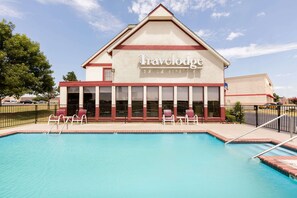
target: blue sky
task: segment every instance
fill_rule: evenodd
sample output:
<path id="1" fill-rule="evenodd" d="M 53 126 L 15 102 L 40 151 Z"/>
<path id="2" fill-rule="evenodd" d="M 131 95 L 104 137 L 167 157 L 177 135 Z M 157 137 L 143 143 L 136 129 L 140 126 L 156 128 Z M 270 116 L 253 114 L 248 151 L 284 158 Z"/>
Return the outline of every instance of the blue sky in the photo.
<path id="1" fill-rule="evenodd" d="M 263 73 L 268 73 L 274 85 L 275 91 L 279 95 L 288 97 L 297 96 L 297 11 L 297 1 L 293 0 L 31 0 L 0 0 L 0 17 L 12 22 L 16 25 L 15 33 L 27 34 L 32 40 L 40 43 L 41 49 L 47 57 L 54 71 L 55 80 L 57 84 L 68 71 L 75 71 L 80 81 L 85 79 L 85 71 L 79 66 L 118 33 L 128 24 L 138 23 L 145 15 L 161 2 L 183 23 L 231 62 L 230 66 L 226 71 L 226 77 Z"/>

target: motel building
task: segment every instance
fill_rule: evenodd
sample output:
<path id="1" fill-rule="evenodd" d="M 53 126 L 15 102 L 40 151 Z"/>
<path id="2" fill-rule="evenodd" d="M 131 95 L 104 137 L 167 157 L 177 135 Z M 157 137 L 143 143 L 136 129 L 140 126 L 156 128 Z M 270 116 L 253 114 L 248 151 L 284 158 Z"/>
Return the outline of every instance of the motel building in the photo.
<path id="1" fill-rule="evenodd" d="M 162 121 L 163 109 L 171 109 L 175 116 L 185 116 L 186 109 L 193 109 L 198 116 L 200 120 L 211 121 L 225 121 L 224 75 L 224 71 L 230 63 L 182 23 L 166 8 L 161 4 L 153 10 L 139 24 L 129 25 L 120 33 L 82 64 L 86 72 L 86 80 L 74 82 L 60 82 L 60 108 L 65 108 L 68 115 L 74 115 L 77 110 L 82 108 L 87 109 L 88 120 L 101 121 Z"/>
<path id="2" fill-rule="evenodd" d="M 238 101 L 240 101 L 242 105 L 263 105 L 267 103 L 274 103 L 274 98 L 273 94 L 274 92 L 273 88 L 273 84 L 269 77 L 267 73 L 262 74 L 256 74 L 250 75 L 240 76 L 225 78 L 225 82 L 228 86 L 225 92 L 225 101 L 227 106 L 233 105 Z"/>

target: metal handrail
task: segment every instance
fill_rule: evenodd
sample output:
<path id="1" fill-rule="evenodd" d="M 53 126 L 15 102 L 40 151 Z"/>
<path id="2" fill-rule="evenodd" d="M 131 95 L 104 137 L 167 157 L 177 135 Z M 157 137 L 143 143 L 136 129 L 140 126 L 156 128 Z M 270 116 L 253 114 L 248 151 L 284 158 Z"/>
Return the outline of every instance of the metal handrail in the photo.
<path id="1" fill-rule="evenodd" d="M 56 127 L 57 125 L 57 130 L 58 128 L 58 124 L 55 122 L 51 127 L 47 133 L 45 134 L 49 134 L 55 125 Z"/>
<path id="2" fill-rule="evenodd" d="M 283 117 L 287 115 L 285 114 L 282 115 L 277 117 L 265 123 L 250 131 L 249 131 L 246 133 L 230 140 L 225 143 L 225 145 L 230 143 L 242 137 L 255 131 L 267 125 L 268 124 L 269 124 L 275 121 L 276 120 L 281 119 L 279 118 Z"/>
<path id="3" fill-rule="evenodd" d="M 262 155 L 268 152 L 281 146 L 286 143 L 295 139 L 296 137 L 297 139 L 297 135 L 289 139 L 274 146 L 256 155 L 251 158 L 253 159 L 260 156 L 261 155 Z"/>
<path id="4" fill-rule="evenodd" d="M 62 127 L 59 133 L 59 136 L 61 134 L 65 126 L 67 126 L 67 130 L 68 128 L 68 121 L 71 119 L 67 118 Z"/>

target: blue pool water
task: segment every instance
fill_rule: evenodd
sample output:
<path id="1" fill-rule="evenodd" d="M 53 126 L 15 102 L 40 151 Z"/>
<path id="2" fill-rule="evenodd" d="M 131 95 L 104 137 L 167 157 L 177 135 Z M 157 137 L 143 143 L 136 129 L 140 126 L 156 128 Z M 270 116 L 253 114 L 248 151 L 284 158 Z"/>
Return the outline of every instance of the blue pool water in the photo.
<path id="1" fill-rule="evenodd" d="M 251 156 L 263 150 L 261 144 L 230 145 L 226 146 L 215 138 L 206 134 L 121 134 L 113 135 L 109 134 L 103 135 L 93 134 L 83 135 L 47 135 L 43 134 L 35 135 L 25 135 L 19 134 L 0 139 L 0 198 L 49 197 L 53 198 L 66 197 L 99 197 L 116 198 L 121 197 L 136 198 L 188 198 L 199 197 L 203 198 L 214 197 L 229 197 L 251 198 L 255 197 L 280 198 L 296 198 L 297 190 L 297 182 L 256 160 L 248 160 Z M 261 147 L 257 151 L 257 146 Z"/>

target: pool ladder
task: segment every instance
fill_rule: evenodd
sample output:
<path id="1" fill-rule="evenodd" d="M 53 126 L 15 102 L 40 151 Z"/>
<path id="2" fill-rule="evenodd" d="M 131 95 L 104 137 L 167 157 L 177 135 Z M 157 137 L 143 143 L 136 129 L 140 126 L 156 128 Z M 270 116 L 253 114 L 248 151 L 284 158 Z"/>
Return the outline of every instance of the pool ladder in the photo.
<path id="1" fill-rule="evenodd" d="M 247 132 L 247 133 L 241 135 L 226 142 L 225 145 L 226 145 L 238 139 L 251 133 L 271 123 L 287 115 L 285 114 L 282 115 L 277 117 L 259 126 L 254 129 L 251 129 L 253 130 Z"/>
<path id="2" fill-rule="evenodd" d="M 64 123 L 61 129 L 58 134 L 60 135 L 65 127 L 65 125 L 68 130 L 68 123 L 69 119 L 67 119 Z M 53 127 L 56 126 L 57 126 L 57 130 L 58 130 L 58 126 L 59 126 L 57 123 L 57 121 L 54 125 L 53 124 L 49 130 L 48 130 L 46 134 L 50 134 L 48 133 L 52 132 Z"/>
<path id="3" fill-rule="evenodd" d="M 297 138 L 297 135 L 296 135 L 293 137 L 289 138 L 289 139 L 282 142 L 264 151 L 252 157 L 252 159 L 253 159 L 262 155 L 266 153 L 279 147 L 288 142 L 293 140 Z"/>
<path id="4" fill-rule="evenodd" d="M 252 130 L 244 134 L 230 140 L 225 143 L 225 145 L 226 145 L 238 139 L 255 131 L 267 125 L 268 124 L 269 124 L 287 115 L 285 114 L 282 115 L 277 117 L 267 122 Z M 293 140 L 297 138 L 297 135 L 293 136 L 292 135 L 292 131 L 294 130 L 290 129 L 291 133 L 291 138 L 288 139 L 268 149 L 261 152 L 256 155 L 255 155 L 252 157 L 251 158 L 253 159 L 258 157 L 264 154 L 281 146 L 287 143 L 288 142 Z M 291 121 L 289 122 L 293 124 L 293 122 Z M 290 126 L 291 128 L 293 127 L 291 126 Z M 294 127 L 296 127 L 295 125 Z"/>
<path id="5" fill-rule="evenodd" d="M 49 134 L 52 130 L 54 126 L 56 126 L 58 130 L 58 126 L 57 122 L 55 122 L 46 133 L 47 134 Z"/>

